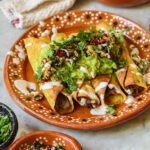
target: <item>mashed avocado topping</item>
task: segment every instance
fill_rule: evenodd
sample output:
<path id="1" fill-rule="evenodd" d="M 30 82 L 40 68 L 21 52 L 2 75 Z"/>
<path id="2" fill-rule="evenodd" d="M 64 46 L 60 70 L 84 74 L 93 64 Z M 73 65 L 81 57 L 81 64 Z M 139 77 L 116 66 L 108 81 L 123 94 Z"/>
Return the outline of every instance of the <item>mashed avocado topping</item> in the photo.
<path id="1" fill-rule="evenodd" d="M 81 30 L 77 35 L 68 36 L 70 37 L 68 39 L 56 40 L 51 41 L 47 47 L 43 48 L 40 56 L 37 61 L 36 74 L 36 79 L 39 81 L 61 81 L 65 88 L 68 93 L 71 93 L 77 89 L 77 80 L 83 80 L 95 78 L 98 74 L 111 74 L 117 70 L 125 66 L 126 62 L 120 59 L 120 56 L 122 53 L 124 41 L 123 35 L 120 31 L 112 29 L 108 32 L 100 30 L 97 31 L 94 27 L 90 29 L 85 31 Z"/>

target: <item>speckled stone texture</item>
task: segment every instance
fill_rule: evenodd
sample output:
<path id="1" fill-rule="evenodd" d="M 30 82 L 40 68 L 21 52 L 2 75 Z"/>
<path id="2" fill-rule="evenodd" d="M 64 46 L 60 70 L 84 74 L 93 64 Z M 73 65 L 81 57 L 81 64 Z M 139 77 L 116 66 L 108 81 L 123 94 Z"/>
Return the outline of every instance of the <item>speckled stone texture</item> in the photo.
<path id="1" fill-rule="evenodd" d="M 150 110 L 149 110 L 137 118 L 124 124 L 108 129 L 96 131 L 75 131 L 68 129 L 64 129 L 53 126 L 40 121 L 34 118 L 26 113 L 17 106 L 12 100 L 8 94 L 5 87 L 3 80 L 3 67 L 6 53 L 12 45 L 16 40 L 25 30 L 19 30 L 14 28 L 9 24 L 7 19 L 3 15 L 0 11 L 0 36 L 1 34 L 0 43 L 0 100 L 12 108 L 16 114 L 18 118 L 19 122 L 19 130 L 17 138 L 25 134 L 33 131 L 42 130 L 52 130 L 65 133 L 70 135 L 77 139 L 83 146 L 83 149 L 88 150 L 149 150 L 150 126 Z M 99 3 L 92 0 L 78 0 L 75 5 L 73 9 L 78 9 L 102 10 L 112 12 L 123 16 L 129 18 L 141 25 L 148 30 L 150 22 L 150 3 L 140 6 L 132 8 L 115 8 L 103 5 Z"/>

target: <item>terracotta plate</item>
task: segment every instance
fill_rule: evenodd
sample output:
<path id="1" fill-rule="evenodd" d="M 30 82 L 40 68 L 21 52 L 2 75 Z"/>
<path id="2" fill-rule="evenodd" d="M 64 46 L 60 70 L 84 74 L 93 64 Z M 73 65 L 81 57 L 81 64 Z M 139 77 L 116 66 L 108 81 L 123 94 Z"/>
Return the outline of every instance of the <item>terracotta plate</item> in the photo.
<path id="1" fill-rule="evenodd" d="M 124 104 L 120 106 L 117 110 L 117 114 L 114 116 L 110 115 L 96 116 L 92 116 L 88 108 L 81 107 L 75 104 L 76 106 L 74 112 L 70 114 L 66 115 L 62 115 L 56 114 L 51 111 L 49 106 L 46 100 L 40 101 L 40 102 L 28 99 L 14 87 L 14 80 L 19 79 L 23 79 L 37 83 L 36 82 L 33 76 L 33 72 L 29 63 L 27 59 L 22 61 L 19 57 L 19 52 L 18 47 L 24 49 L 23 39 L 32 36 L 37 37 L 41 36 L 43 32 L 48 34 L 51 33 L 52 26 L 55 26 L 59 32 L 63 32 L 67 34 L 77 31 L 80 29 L 87 29 L 88 27 L 100 22 L 102 19 L 109 23 L 109 24 L 115 28 L 123 30 L 124 33 L 128 40 L 128 45 L 132 43 L 136 45 L 139 49 L 141 58 L 150 59 L 150 35 L 146 31 L 136 24 L 124 18 L 117 15 L 106 12 L 96 11 L 81 11 L 77 12 L 69 12 L 56 15 L 45 20 L 45 24 L 38 24 L 34 26 L 21 36 L 16 42 L 10 50 L 14 52 L 12 56 L 7 56 L 4 69 L 4 77 L 7 88 L 9 93 L 14 100 L 21 108 L 35 117 L 41 120 L 51 124 L 66 128 L 80 129 L 84 130 L 105 128 L 108 127 L 113 126 L 119 123 L 123 122 L 136 116 L 148 107 L 150 103 L 150 90 L 143 94 L 138 96 L 135 101 L 131 104 Z M 14 59 L 17 59 L 18 65 L 13 64 Z"/>
<path id="2" fill-rule="evenodd" d="M 72 137 L 65 134 L 52 131 L 37 131 L 39 132 L 34 132 L 26 135 L 22 137 L 17 140 L 10 146 L 8 150 L 24 150 L 29 148 L 30 149 L 31 147 L 31 150 L 33 149 L 33 146 L 38 146 L 38 141 L 46 146 L 54 146 L 59 144 L 60 145 L 66 150 L 80 150 L 82 149 L 80 144 L 73 138 Z M 46 148 L 44 149 L 46 150 Z"/>

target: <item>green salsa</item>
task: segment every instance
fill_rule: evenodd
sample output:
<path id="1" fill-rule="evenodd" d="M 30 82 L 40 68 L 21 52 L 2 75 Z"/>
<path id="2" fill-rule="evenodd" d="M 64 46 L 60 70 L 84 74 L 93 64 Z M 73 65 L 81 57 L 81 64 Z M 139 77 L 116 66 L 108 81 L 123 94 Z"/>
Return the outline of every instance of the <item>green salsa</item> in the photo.
<path id="1" fill-rule="evenodd" d="M 10 134 L 12 127 L 10 120 L 8 115 L 0 115 L 0 143 L 1 143 L 5 142 L 8 138 Z"/>

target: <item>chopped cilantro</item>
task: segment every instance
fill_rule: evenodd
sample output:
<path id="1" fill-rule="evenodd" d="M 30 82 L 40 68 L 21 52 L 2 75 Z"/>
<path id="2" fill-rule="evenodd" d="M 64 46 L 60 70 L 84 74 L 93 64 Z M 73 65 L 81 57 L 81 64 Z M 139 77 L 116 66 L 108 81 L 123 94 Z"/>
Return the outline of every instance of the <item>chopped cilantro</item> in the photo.
<path id="1" fill-rule="evenodd" d="M 55 51 L 53 50 L 49 50 L 48 57 L 50 60 L 54 60 L 55 58 Z"/>
<path id="2" fill-rule="evenodd" d="M 81 52 L 85 47 L 86 45 L 86 42 L 85 41 L 81 41 L 80 43 L 79 41 L 78 48 Z"/>
<path id="3" fill-rule="evenodd" d="M 107 108 L 107 109 L 106 113 L 111 115 L 115 115 L 116 111 L 116 105 L 109 105 Z"/>
<path id="4" fill-rule="evenodd" d="M 122 68 L 126 67 L 126 60 L 123 58 L 122 57 L 119 61 L 118 66 L 119 69 Z"/>
<path id="5" fill-rule="evenodd" d="M 150 62 L 149 62 L 145 60 L 141 59 L 139 64 L 140 72 L 144 75 L 148 69 L 148 64 L 150 64 Z"/>
<path id="6" fill-rule="evenodd" d="M 12 127 L 10 120 L 8 116 L 9 115 L 0 115 L 0 143 L 2 143 L 7 140 L 10 134 Z"/>
<path id="7" fill-rule="evenodd" d="M 68 63 L 67 63 L 64 65 L 66 66 L 59 69 L 58 70 L 55 75 L 55 79 L 62 81 L 62 85 L 63 84 L 65 88 L 68 93 L 71 93 L 77 89 L 76 78 L 71 77 L 71 73 L 73 69 L 73 66 Z"/>

